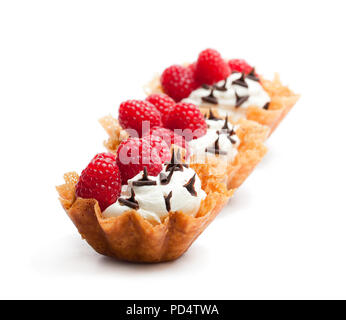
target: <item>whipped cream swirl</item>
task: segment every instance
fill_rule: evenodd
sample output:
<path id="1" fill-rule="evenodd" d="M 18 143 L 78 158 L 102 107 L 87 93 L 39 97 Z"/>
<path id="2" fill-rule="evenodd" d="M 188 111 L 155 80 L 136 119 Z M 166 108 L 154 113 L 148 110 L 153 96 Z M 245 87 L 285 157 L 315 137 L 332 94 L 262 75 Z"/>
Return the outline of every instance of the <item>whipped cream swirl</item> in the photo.
<path id="1" fill-rule="evenodd" d="M 197 139 L 188 142 L 192 152 L 192 161 L 196 163 L 202 163 L 205 161 L 205 157 L 210 155 L 225 156 L 228 161 L 232 162 L 238 153 L 237 149 L 240 143 L 240 140 L 236 133 L 238 126 L 233 125 L 225 119 L 226 120 L 219 119 L 213 116 L 211 118 L 209 115 L 209 119 L 205 119 L 208 126 L 207 133 L 203 136 Z"/>
<path id="2" fill-rule="evenodd" d="M 271 99 L 256 77 L 253 71 L 252 75 L 245 76 L 241 73 L 232 73 L 225 81 L 223 80 L 219 82 L 214 86 L 203 86 L 191 92 L 190 96 L 182 101 L 193 103 L 201 107 L 210 107 L 214 106 L 229 111 L 230 115 L 235 121 L 241 118 L 246 118 L 246 108 L 250 106 L 258 106 L 256 107 L 267 109 Z"/>
<path id="3" fill-rule="evenodd" d="M 168 164 L 163 166 L 163 169 L 158 176 L 148 176 L 144 170 L 128 181 L 128 185 L 123 186 L 120 198 L 103 212 L 104 217 L 115 217 L 120 215 L 127 211 L 135 209 L 143 218 L 160 223 L 162 218 L 168 215 L 169 212 L 181 211 L 188 215 L 195 216 L 200 208 L 201 201 L 206 198 L 206 194 L 201 187 L 201 181 L 193 169 L 181 164 Z"/>

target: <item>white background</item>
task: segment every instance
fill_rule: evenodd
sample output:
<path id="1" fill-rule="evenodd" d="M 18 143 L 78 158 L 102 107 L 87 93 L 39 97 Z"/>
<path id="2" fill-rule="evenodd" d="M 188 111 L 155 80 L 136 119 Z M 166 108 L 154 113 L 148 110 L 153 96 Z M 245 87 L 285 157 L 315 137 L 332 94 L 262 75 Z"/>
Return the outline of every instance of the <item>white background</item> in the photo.
<path id="1" fill-rule="evenodd" d="M 0 298 L 48 298 L 171 299 L 314 298 L 346 298 L 346 232 L 345 161 L 346 115 L 345 92 L 346 75 L 345 60 L 345 1 L 119 1 L 0 1 L 0 108 L 1 160 L 0 173 L 2 206 L 0 221 Z M 142 87 L 153 74 L 172 64 L 195 60 L 200 51 L 207 47 L 217 48 L 225 57 L 242 57 L 257 66 L 259 72 L 270 78 L 275 70 L 281 73 L 283 81 L 303 97 L 268 142 L 269 151 L 262 163 L 235 195 L 230 203 L 183 257 L 175 262 L 155 265 L 138 265 L 115 261 L 98 255 L 82 240 L 59 204 L 54 186 L 62 183 L 62 173 L 72 170 L 80 171 L 97 152 L 103 151 L 102 141 L 107 137 L 96 120 L 107 113 L 114 114 L 120 102 L 130 98 L 144 98 Z"/>

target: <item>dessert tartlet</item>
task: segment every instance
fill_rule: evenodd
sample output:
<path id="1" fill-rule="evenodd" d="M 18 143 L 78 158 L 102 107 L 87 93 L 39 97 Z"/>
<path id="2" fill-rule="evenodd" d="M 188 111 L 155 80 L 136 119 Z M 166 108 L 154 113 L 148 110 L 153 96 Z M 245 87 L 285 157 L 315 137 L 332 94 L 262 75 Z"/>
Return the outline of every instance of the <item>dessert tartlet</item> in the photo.
<path id="1" fill-rule="evenodd" d="M 109 115 L 99 121 L 110 137 L 103 143 L 109 152 L 97 154 L 79 176 L 75 171 L 64 175 L 65 183 L 57 187 L 61 204 L 81 235 L 95 251 L 103 255 L 132 262 L 154 263 L 174 260 L 183 255 L 221 210 L 238 187 L 244 182 L 266 153 L 265 141 L 300 97 L 281 84 L 278 75 L 271 81 L 263 79 L 255 70 L 243 60 L 234 60 L 225 61 L 217 51 L 208 48 L 200 54 L 196 63 L 184 66 L 176 65 L 169 67 L 160 75 L 155 77 L 147 87 L 148 97 L 144 100 L 127 100 L 120 105 L 117 119 Z"/>
<path id="2" fill-rule="evenodd" d="M 269 129 L 253 121 L 243 119 L 239 119 L 236 124 L 232 123 L 227 116 L 223 118 L 218 114 L 218 110 L 213 111 L 211 110 L 204 110 L 204 120 L 207 126 L 205 134 L 195 139 L 182 143 L 178 139 L 178 145 L 174 146 L 181 148 L 183 154 L 188 154 L 185 161 L 195 170 L 202 179 L 204 190 L 210 190 L 209 184 L 214 186 L 218 185 L 219 192 L 227 193 L 231 189 L 236 189 L 241 185 L 261 160 L 266 153 L 267 149 L 264 143 L 269 133 Z M 100 119 L 100 123 L 108 134 L 109 138 L 104 143 L 105 147 L 111 152 L 116 153 L 119 145 L 122 141 L 127 139 L 129 135 L 126 130 L 122 128 L 117 119 L 110 115 Z M 162 133 L 161 138 L 165 138 L 162 129 L 151 131 L 154 133 Z"/>
<path id="3" fill-rule="evenodd" d="M 209 183 L 210 189 L 207 193 L 202 188 L 203 183 L 192 168 L 178 160 L 173 151 L 171 162 L 161 165 L 160 173 L 150 176 L 146 167 L 121 187 L 121 174 L 114 154 L 100 154 L 96 156 L 82 173 L 80 177 L 74 172 L 65 174 L 65 184 L 57 187 L 62 205 L 81 235 L 95 251 L 101 254 L 123 260 L 134 262 L 154 263 L 173 260 L 178 258 L 187 251 L 190 246 L 211 222 L 226 203 L 231 192 L 227 195 L 220 193 Z M 96 198 L 90 197 L 93 192 Z"/>
<path id="4" fill-rule="evenodd" d="M 184 66 L 179 66 L 175 65 L 168 68 L 160 75 L 156 75 L 150 83 L 145 88 L 145 92 L 149 95 L 155 93 L 166 93 L 175 100 L 193 103 L 203 109 L 216 108 L 221 116 L 228 114 L 231 119 L 236 122 L 240 119 L 252 120 L 270 128 L 269 135 L 273 132 L 282 120 L 292 108 L 300 97 L 287 87 L 282 84 L 278 75 L 276 74 L 274 80 L 267 80 L 257 74 L 254 68 L 249 65 L 243 60 L 235 59 L 227 61 L 223 60 L 218 52 L 212 49 L 208 49 L 200 53 L 196 63 Z"/>

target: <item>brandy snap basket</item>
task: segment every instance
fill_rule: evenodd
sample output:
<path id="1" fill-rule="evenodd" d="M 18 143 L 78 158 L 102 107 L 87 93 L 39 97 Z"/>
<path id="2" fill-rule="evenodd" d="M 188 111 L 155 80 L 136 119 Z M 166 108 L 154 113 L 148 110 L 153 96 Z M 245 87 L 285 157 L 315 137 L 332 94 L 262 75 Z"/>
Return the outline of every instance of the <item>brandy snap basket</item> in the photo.
<path id="1" fill-rule="evenodd" d="M 145 219 L 134 210 L 130 210 L 119 216 L 107 218 L 102 215 L 97 200 L 76 198 L 75 193 L 75 186 L 79 178 L 76 173 L 72 172 L 64 175 L 65 184 L 57 187 L 61 204 L 81 235 L 96 252 L 103 255 L 132 262 L 155 263 L 174 260 L 182 256 L 196 239 L 214 219 L 227 202 L 232 191 L 226 195 L 217 191 L 217 186 L 214 191 L 210 191 L 202 202 L 199 211 L 195 217 L 187 215 L 182 212 L 171 212 L 159 223 L 154 224 Z"/>

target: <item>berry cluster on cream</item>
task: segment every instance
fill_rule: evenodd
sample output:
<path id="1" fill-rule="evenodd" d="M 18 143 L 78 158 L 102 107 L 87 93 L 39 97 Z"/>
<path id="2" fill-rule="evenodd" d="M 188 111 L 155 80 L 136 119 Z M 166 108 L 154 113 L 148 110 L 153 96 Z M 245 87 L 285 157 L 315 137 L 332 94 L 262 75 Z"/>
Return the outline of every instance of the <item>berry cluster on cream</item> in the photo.
<path id="1" fill-rule="evenodd" d="M 104 153 L 96 155 L 82 173 L 76 187 L 76 197 L 96 199 L 104 216 L 116 216 L 130 210 L 135 210 L 144 217 L 150 220 L 159 221 L 171 211 L 181 211 L 187 214 L 194 215 L 198 212 L 201 202 L 207 196 L 201 188 L 201 182 L 195 171 L 185 164 L 176 162 L 170 151 L 173 146 L 185 149 L 184 158 L 186 163 L 208 163 L 209 157 L 215 157 L 233 161 L 237 154 L 240 141 L 236 133 L 237 127 L 230 123 L 227 116 L 223 119 L 215 116 L 210 108 L 208 117 L 204 117 L 196 103 L 181 101 L 192 93 L 201 92 L 200 100 L 212 105 L 217 104 L 218 100 L 230 93 L 230 86 L 246 87 L 250 92 L 253 85 L 247 81 L 258 82 L 254 72 L 247 72 L 247 76 L 232 79 L 236 74 L 230 75 L 232 69 L 242 69 L 244 74 L 247 66 L 241 61 L 226 62 L 216 50 L 207 49 L 200 54 L 197 62 L 187 67 L 173 66 L 165 70 L 161 78 L 163 88 L 168 94 L 152 94 L 144 100 L 128 100 L 121 103 L 118 118 L 121 128 L 127 131 L 129 137 L 116 146 L 116 154 Z M 237 106 L 245 105 L 252 97 L 246 97 L 238 91 L 234 93 Z M 217 83 L 225 79 L 224 83 Z M 200 90 L 201 84 L 205 84 Z"/>
<path id="2" fill-rule="evenodd" d="M 221 109 L 220 114 L 225 115 L 223 110 L 227 110 L 229 115 L 235 121 L 241 118 L 246 118 L 246 109 L 250 106 L 261 108 L 265 110 L 269 109 L 271 99 L 263 87 L 259 78 L 254 69 L 244 59 L 233 59 L 229 60 L 223 59 L 220 53 L 213 49 L 206 49 L 199 54 L 197 61 L 187 66 L 182 66 L 174 65 L 165 69 L 160 78 L 162 91 L 178 102 L 181 101 L 188 103 L 192 103 L 200 107 L 207 107 L 214 106 Z"/>

